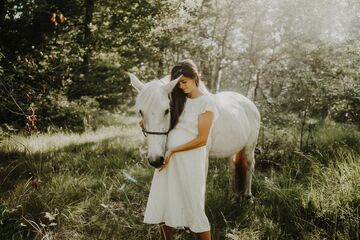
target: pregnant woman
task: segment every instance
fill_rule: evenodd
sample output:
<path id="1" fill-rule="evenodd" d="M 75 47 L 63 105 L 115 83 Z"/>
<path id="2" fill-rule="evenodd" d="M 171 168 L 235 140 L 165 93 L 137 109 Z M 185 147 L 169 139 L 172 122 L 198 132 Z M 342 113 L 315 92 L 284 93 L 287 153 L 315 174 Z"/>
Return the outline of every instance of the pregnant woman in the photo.
<path id="1" fill-rule="evenodd" d="M 218 111 L 212 98 L 212 94 L 207 93 L 199 88 L 200 79 L 196 65 L 190 60 L 184 60 L 175 65 L 171 71 L 171 81 L 181 77 L 178 83 L 171 93 L 170 111 L 171 115 L 170 126 L 171 130 L 168 135 L 167 146 L 163 164 L 159 169 L 154 172 L 144 217 L 144 222 L 151 224 L 160 224 L 162 238 L 168 240 L 172 238 L 174 228 L 189 229 L 197 235 L 198 239 L 205 240 L 210 240 L 211 238 L 209 221 L 205 213 L 205 201 L 206 181 L 208 166 L 208 151 L 207 145 L 211 144 L 211 134 L 213 125 L 218 117 Z M 143 122 L 139 123 L 143 128 Z"/>

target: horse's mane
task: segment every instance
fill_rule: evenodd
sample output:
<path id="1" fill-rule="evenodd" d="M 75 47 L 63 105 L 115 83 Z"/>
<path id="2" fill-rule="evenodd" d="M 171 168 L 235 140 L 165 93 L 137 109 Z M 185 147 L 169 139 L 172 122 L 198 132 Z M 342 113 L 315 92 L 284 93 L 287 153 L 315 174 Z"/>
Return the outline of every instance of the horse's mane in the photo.
<path id="1" fill-rule="evenodd" d="M 211 94 L 206 87 L 203 81 L 201 79 L 199 82 L 199 86 L 198 87 L 200 91 L 204 94 L 210 95 Z"/>

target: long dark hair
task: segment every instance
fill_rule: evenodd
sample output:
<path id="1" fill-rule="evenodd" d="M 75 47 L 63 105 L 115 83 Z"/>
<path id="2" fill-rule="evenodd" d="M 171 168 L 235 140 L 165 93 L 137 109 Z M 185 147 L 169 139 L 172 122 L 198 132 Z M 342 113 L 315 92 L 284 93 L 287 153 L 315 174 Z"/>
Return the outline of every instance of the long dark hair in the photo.
<path id="1" fill-rule="evenodd" d="M 171 117 L 170 126 L 170 130 L 174 128 L 178 122 L 180 116 L 183 111 L 186 100 L 186 95 L 180 88 L 178 83 L 173 89 L 171 93 L 170 109 Z M 181 75 L 189 78 L 194 79 L 197 86 L 199 85 L 200 77 L 198 70 L 194 62 L 190 59 L 186 59 L 181 61 L 174 66 L 171 71 L 171 81 L 177 79 Z"/>

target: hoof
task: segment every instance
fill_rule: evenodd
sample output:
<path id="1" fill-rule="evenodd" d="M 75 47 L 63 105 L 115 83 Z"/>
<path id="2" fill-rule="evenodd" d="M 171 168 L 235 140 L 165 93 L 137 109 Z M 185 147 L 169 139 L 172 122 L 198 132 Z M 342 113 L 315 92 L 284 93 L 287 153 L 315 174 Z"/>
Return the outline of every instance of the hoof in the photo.
<path id="1" fill-rule="evenodd" d="M 246 194 L 245 196 L 244 194 L 244 199 L 250 203 L 253 204 L 254 202 L 254 196 L 251 194 Z"/>
<path id="2" fill-rule="evenodd" d="M 239 194 L 235 194 L 235 198 L 237 202 L 240 202 L 253 204 L 254 202 L 255 197 L 252 194 L 248 195 L 250 194 L 245 194 L 241 193 Z"/>
<path id="3" fill-rule="evenodd" d="M 253 198 L 253 195 L 251 194 L 244 194 L 244 198 L 248 199 Z"/>

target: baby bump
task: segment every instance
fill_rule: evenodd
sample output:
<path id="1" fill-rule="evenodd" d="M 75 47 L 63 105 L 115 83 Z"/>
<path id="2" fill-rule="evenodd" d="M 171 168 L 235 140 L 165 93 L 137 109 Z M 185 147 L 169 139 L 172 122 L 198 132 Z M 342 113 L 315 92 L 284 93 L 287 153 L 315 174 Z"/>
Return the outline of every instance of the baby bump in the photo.
<path id="1" fill-rule="evenodd" d="M 179 128 L 174 128 L 169 132 L 167 142 L 167 148 L 171 148 L 176 147 L 180 145 L 184 144 L 194 139 L 197 136 L 192 133 L 183 129 Z"/>

